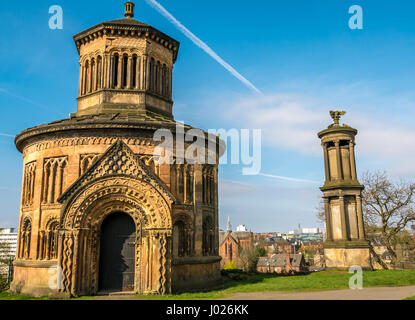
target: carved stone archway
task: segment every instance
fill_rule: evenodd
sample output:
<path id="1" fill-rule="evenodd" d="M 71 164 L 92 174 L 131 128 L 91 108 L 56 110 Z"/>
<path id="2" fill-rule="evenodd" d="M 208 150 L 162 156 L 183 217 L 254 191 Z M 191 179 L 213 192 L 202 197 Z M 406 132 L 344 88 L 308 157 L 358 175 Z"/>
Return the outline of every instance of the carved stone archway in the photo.
<path id="1" fill-rule="evenodd" d="M 104 177 L 91 181 L 72 195 L 65 203 L 62 210 L 58 257 L 59 265 L 62 269 L 62 286 L 60 290 L 72 295 L 97 293 L 98 287 L 98 276 L 100 237 L 100 231 L 102 222 L 109 214 L 121 211 L 131 216 L 136 225 L 136 245 L 135 282 L 134 286 L 137 293 L 152 294 L 161 294 L 170 292 L 171 254 L 171 234 L 172 230 L 171 211 L 172 201 L 158 190 L 151 184 L 133 177 L 120 175 L 118 176 Z"/>

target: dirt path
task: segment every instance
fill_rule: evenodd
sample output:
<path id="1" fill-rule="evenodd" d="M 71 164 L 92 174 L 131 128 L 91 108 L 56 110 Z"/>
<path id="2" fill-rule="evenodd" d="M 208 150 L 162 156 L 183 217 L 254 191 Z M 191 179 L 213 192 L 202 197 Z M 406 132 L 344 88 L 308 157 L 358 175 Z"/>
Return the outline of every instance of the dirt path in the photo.
<path id="1" fill-rule="evenodd" d="M 264 292 L 256 292 L 238 293 L 219 300 L 401 300 L 415 295 L 415 286 L 403 286 L 401 287 L 372 287 L 359 290 L 352 290 L 348 289 L 340 290 L 313 291 L 297 292 L 282 292 L 278 291 Z M 144 299 L 130 294 L 117 295 L 106 295 L 91 297 L 94 300 L 131 300 Z"/>
<path id="2" fill-rule="evenodd" d="M 223 299 L 226 300 L 401 300 L 411 296 L 415 296 L 415 286 L 405 286 L 401 287 L 378 287 L 364 288 L 360 290 L 352 290 L 348 289 L 342 290 L 315 291 L 303 292 L 292 292 L 288 293 L 284 292 L 258 292 L 238 293 Z"/>

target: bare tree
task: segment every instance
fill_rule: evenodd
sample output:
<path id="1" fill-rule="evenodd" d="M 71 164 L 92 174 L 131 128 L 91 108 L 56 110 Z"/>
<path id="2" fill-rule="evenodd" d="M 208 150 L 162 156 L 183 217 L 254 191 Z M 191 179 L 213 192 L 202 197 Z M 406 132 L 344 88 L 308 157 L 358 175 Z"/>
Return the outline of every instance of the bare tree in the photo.
<path id="1" fill-rule="evenodd" d="M 248 272 L 255 272 L 257 267 L 258 260 L 260 256 L 265 256 L 266 252 L 264 248 L 260 246 L 256 246 L 250 245 L 251 246 L 244 247 L 240 249 L 239 254 L 240 267 L 245 271 Z"/>
<path id="2" fill-rule="evenodd" d="M 415 221 L 415 184 L 402 181 L 398 182 L 394 182 L 387 176 L 386 172 L 371 172 L 367 171 L 362 176 L 361 181 L 365 186 L 362 196 L 364 210 L 364 220 L 367 228 L 375 228 L 379 230 L 384 239 L 386 247 L 392 259 L 392 264 L 396 263 L 397 257 L 395 247 L 401 236 L 412 221 Z"/>
<path id="3" fill-rule="evenodd" d="M 325 212 L 324 203 L 322 199 L 320 197 L 320 201 L 319 204 L 316 208 L 316 214 L 317 222 L 321 224 L 325 225 L 326 221 L 326 216 Z"/>

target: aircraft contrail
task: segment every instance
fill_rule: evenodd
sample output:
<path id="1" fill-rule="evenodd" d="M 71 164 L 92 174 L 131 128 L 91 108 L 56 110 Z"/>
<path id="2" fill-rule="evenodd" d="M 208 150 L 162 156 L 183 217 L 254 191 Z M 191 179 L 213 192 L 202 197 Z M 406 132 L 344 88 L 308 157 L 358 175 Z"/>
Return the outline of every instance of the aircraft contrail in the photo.
<path id="1" fill-rule="evenodd" d="M 195 35 L 182 24 L 161 5 L 155 0 L 145 0 L 148 4 L 155 8 L 158 11 L 172 23 L 187 37 L 195 44 L 203 50 L 220 64 L 227 70 L 235 77 L 251 89 L 258 93 L 262 92 L 254 86 L 251 82 L 244 77 L 238 72 L 230 65 L 219 56 L 205 43 Z"/>
<path id="2" fill-rule="evenodd" d="M 0 133 L 0 136 L 11 137 L 15 137 L 15 135 L 8 134 L 4 133 Z"/>
<path id="3" fill-rule="evenodd" d="M 269 177 L 282 180 L 298 182 L 316 183 L 320 183 L 317 181 L 302 179 L 294 178 L 282 176 L 267 174 L 263 173 L 259 173 L 259 175 L 267 177 Z"/>

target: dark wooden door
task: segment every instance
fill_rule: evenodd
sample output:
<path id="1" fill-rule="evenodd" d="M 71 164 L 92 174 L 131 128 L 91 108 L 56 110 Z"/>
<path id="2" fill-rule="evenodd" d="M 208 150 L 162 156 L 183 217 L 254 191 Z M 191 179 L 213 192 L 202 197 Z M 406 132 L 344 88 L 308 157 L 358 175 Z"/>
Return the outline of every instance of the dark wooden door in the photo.
<path id="1" fill-rule="evenodd" d="M 99 288 L 103 291 L 130 291 L 134 289 L 135 242 L 135 226 L 134 222 L 130 216 L 124 213 L 113 213 L 106 218 L 103 222 L 101 228 L 100 256 L 99 279 Z"/>

